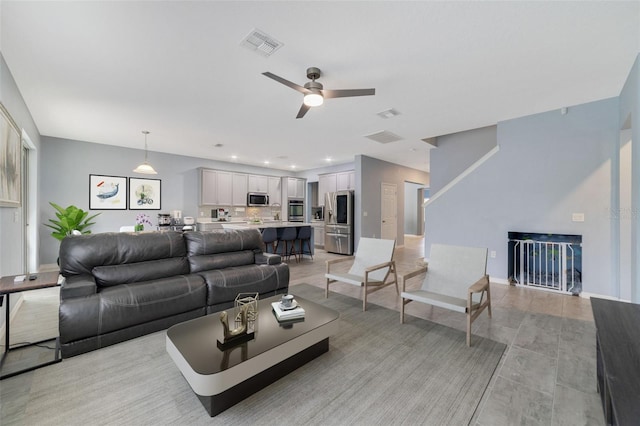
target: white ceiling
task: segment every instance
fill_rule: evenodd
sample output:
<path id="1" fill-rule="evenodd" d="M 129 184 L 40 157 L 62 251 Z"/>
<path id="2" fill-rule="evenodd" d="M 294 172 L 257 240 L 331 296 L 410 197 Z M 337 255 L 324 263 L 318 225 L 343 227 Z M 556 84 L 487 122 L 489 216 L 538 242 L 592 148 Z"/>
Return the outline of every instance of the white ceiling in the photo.
<path id="1" fill-rule="evenodd" d="M 2 0 L 0 48 L 42 135 L 143 149 L 142 129 L 149 129 L 149 150 L 220 160 L 259 165 L 268 160 L 272 168 L 303 170 L 326 166 L 328 156 L 337 164 L 351 161 L 360 153 L 425 171 L 430 147 L 420 139 L 491 125 L 499 121 L 619 95 L 640 46 L 640 2 L 440 2 L 358 1 L 354 2 L 216 1 L 127 1 L 34 2 Z M 309 66 L 317 66 L 324 72 L 320 80 L 327 89 L 376 88 L 376 96 L 328 100 L 301 119 L 295 119 L 303 95 L 260 74 L 266 70 L 302 85 Z M 255 27 L 285 44 L 268 59 L 239 45 L 240 41 Z M 400 141 L 383 145 L 362 136 L 386 129 L 404 138 Z M 402 115 L 384 120 L 375 114 L 393 107 Z"/>

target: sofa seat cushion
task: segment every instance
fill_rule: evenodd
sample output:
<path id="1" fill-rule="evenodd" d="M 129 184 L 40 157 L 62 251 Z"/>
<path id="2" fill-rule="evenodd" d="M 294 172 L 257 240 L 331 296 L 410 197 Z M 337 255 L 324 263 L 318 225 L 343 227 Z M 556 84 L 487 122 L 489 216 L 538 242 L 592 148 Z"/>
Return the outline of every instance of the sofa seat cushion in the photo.
<path id="1" fill-rule="evenodd" d="M 208 288 L 207 305 L 214 305 L 234 300 L 238 293 L 245 292 L 257 292 L 261 294 L 277 291 L 279 289 L 288 287 L 289 281 L 289 269 L 287 264 L 282 263 L 277 265 L 248 265 L 200 272 L 197 274 L 203 277 Z"/>
<path id="2" fill-rule="evenodd" d="M 70 298 L 61 302 L 59 313 L 61 342 L 66 343 L 92 336 L 96 336 L 204 307 L 207 296 L 207 288 L 202 277 L 195 275 L 182 275 L 163 279 L 102 288 L 97 294 L 85 297 Z"/>

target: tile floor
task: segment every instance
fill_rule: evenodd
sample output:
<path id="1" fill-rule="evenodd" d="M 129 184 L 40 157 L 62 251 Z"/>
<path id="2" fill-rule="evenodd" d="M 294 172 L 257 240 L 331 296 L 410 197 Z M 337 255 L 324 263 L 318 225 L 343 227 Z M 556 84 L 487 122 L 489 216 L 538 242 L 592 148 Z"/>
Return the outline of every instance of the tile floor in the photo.
<path id="1" fill-rule="evenodd" d="M 605 423 L 596 386 L 596 363 L 595 330 L 590 301 L 584 298 L 538 290 L 491 283 L 493 315 L 490 320 L 485 312 L 473 323 L 473 334 L 489 338 L 506 344 L 507 348 L 471 424 L 486 426 L 515 425 L 599 425 Z M 336 256 L 319 250 L 312 263 L 308 258 L 298 264 L 291 263 L 291 285 L 295 294 L 295 285 L 304 282 L 324 288 L 325 260 Z M 406 306 L 407 314 L 466 331 L 466 317 L 458 313 L 418 303 L 411 303 Z M 405 246 L 396 249 L 395 258 L 399 275 L 413 270 L 417 259 L 424 256 L 423 238 L 405 235 Z M 399 311 L 400 300 L 392 286 L 369 295 L 368 302 Z M 361 289 L 347 284 L 333 283 L 330 290 L 355 297 L 361 297 Z M 408 288 L 421 286 L 422 278 L 416 277 L 406 284 Z M 345 270 L 350 265 L 346 261 Z"/>
<path id="2" fill-rule="evenodd" d="M 604 423 L 599 397 L 596 391 L 595 331 L 589 299 L 498 284 L 491 284 L 493 316 L 491 320 L 484 312 L 474 323 L 473 334 L 504 342 L 508 346 L 471 423 L 475 425 L 595 425 Z M 57 289 L 46 289 L 25 293 L 25 303 L 12 324 L 12 342 L 53 335 L 57 327 Z M 317 250 L 313 260 L 307 257 L 300 263 L 291 262 L 291 292 L 295 294 L 295 284 L 306 283 L 324 288 L 325 260 L 339 256 Z M 408 322 L 414 316 L 466 331 L 465 315 L 417 303 L 410 303 L 406 309 Z M 414 268 L 416 260 L 424 256 L 423 238 L 405 235 L 405 246 L 396 249 L 395 258 L 399 274 L 408 272 Z M 392 286 L 368 296 L 369 302 L 399 311 L 400 300 Z M 361 297 L 361 288 L 335 282 L 330 290 L 354 297 Z M 417 277 L 408 282 L 407 287 L 420 287 L 421 277 Z M 347 268 L 350 262 L 345 262 L 343 267 Z"/>

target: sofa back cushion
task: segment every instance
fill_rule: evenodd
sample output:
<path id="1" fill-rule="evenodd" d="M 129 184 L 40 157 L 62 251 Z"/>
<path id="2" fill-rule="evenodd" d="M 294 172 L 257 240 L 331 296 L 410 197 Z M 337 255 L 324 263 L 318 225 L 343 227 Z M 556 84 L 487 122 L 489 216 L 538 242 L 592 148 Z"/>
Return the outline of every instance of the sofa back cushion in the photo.
<path id="1" fill-rule="evenodd" d="M 60 269 L 63 276 L 68 276 L 82 274 L 93 274 L 95 267 L 131 264 L 173 258 L 182 258 L 187 255 L 182 233 L 174 231 L 164 231 L 162 232 L 124 233 L 106 233 L 69 236 L 62 240 L 59 255 Z M 175 275 L 184 273 L 184 262 L 170 263 L 174 269 L 164 269 L 162 274 Z"/>
<path id="2" fill-rule="evenodd" d="M 189 274 L 189 264 L 185 256 L 184 257 L 172 258 L 118 265 L 98 266 L 94 267 L 92 271 L 98 285 L 104 287 L 139 282 L 155 280 L 175 276 Z"/>
<path id="3" fill-rule="evenodd" d="M 246 265 L 255 263 L 255 254 L 262 252 L 263 243 L 260 232 L 256 229 L 223 229 L 204 232 L 189 232 L 184 234 L 189 262 L 192 273 L 207 270 Z"/>

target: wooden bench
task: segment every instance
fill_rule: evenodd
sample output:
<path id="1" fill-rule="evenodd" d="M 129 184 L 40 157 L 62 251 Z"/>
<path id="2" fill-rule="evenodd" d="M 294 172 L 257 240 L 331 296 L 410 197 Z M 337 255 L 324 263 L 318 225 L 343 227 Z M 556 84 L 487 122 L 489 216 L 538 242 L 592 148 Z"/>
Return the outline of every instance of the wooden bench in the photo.
<path id="1" fill-rule="evenodd" d="M 467 314 L 467 345 L 470 346 L 471 328 L 473 322 L 485 308 L 488 308 L 488 314 L 491 318 L 491 305 L 489 281 L 489 277 L 486 273 L 487 249 L 483 248 L 463 247 L 439 244 L 432 244 L 429 263 L 424 266 L 400 277 L 401 287 L 401 323 L 404 323 L 404 317 L 405 305 L 412 301 L 416 301 Z M 420 289 L 414 290 L 405 290 L 406 281 L 425 272 L 425 277 Z"/>

